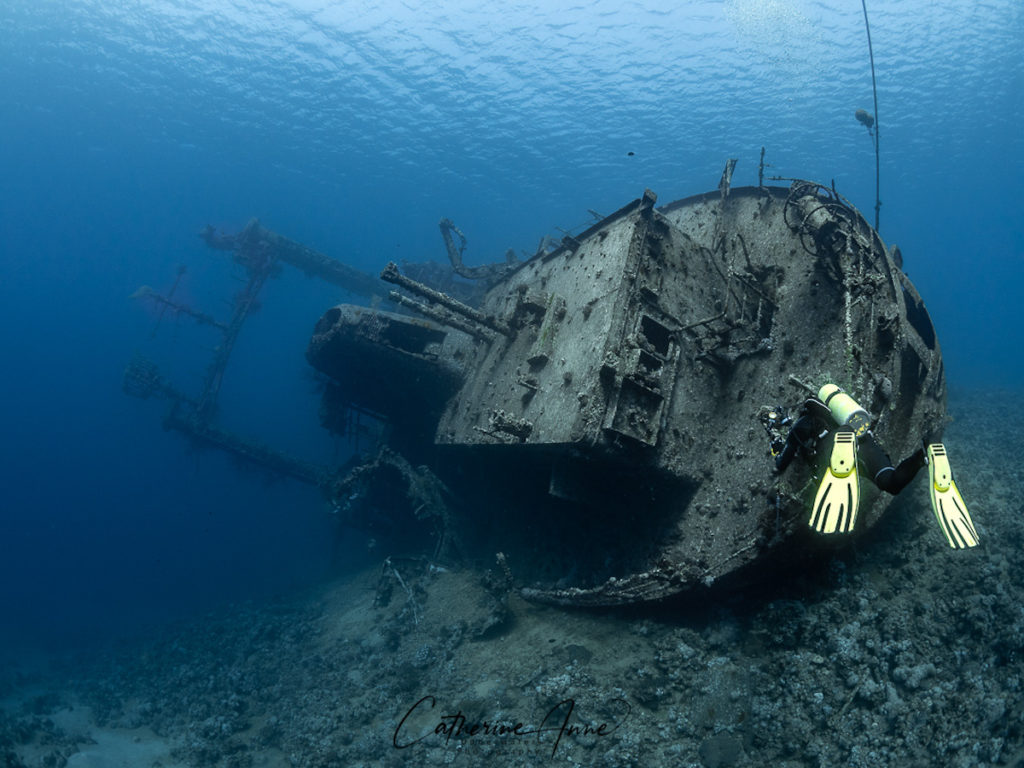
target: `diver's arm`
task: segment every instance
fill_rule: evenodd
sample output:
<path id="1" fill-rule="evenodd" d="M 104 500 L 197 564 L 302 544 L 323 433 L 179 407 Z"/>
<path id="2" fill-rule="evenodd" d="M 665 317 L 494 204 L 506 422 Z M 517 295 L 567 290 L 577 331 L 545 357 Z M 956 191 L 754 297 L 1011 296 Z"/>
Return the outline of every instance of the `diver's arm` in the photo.
<path id="1" fill-rule="evenodd" d="M 783 473 L 801 448 L 806 448 L 810 441 L 819 435 L 823 429 L 823 425 L 820 419 L 813 412 L 805 412 L 794 424 L 788 435 L 783 448 L 776 457 L 776 473 Z"/>

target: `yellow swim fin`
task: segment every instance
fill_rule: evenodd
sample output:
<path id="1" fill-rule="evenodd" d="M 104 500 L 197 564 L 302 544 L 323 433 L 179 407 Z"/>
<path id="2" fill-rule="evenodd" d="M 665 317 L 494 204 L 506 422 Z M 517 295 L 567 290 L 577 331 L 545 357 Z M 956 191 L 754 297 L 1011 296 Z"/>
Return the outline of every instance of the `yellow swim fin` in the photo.
<path id="1" fill-rule="evenodd" d="M 834 433 L 832 448 L 828 464 L 816 495 L 809 525 L 819 533 L 847 533 L 853 530 L 856 520 L 859 503 L 859 481 L 857 469 L 856 437 L 852 431 L 842 430 Z"/>
<path id="2" fill-rule="evenodd" d="M 951 547 L 957 549 L 967 548 L 977 546 L 979 542 L 978 535 L 972 519 L 952 477 L 951 467 L 943 444 L 937 443 L 928 446 L 927 451 L 929 470 L 929 490 L 932 507 L 937 520 Z"/>

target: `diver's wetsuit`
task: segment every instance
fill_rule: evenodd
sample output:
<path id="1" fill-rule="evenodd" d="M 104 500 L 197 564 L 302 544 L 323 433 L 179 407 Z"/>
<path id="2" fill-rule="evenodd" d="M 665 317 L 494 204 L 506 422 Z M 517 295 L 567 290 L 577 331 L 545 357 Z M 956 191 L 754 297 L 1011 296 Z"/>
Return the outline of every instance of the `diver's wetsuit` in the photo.
<path id="1" fill-rule="evenodd" d="M 870 430 L 857 438 L 858 463 L 864 468 L 864 473 L 880 489 L 894 495 L 899 493 L 925 464 L 924 449 L 919 449 L 894 467 L 890 458 L 875 438 Z M 809 398 L 804 404 L 801 415 L 789 432 L 784 447 L 776 457 L 776 470 L 779 474 L 786 469 L 799 450 L 811 454 L 816 443 L 838 431 L 855 431 L 847 426 L 835 427 L 828 407 L 818 398 Z"/>

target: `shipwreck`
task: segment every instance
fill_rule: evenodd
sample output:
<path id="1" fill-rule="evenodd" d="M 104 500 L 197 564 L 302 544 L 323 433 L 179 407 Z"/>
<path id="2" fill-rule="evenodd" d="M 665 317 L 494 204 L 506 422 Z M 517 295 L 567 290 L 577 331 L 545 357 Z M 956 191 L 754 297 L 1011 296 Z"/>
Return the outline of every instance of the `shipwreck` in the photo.
<path id="1" fill-rule="evenodd" d="M 806 526 L 819 468 L 813 461 L 796 461 L 786 474 L 775 475 L 760 414 L 767 408 L 794 407 L 826 381 L 838 383 L 871 412 L 874 433 L 895 459 L 919 448 L 922 434 L 939 435 L 945 420 L 946 392 L 940 347 L 923 301 L 901 268 L 900 256 L 833 186 L 792 179 L 786 186 L 732 187 L 732 160 L 716 190 L 661 205 L 652 191 L 555 243 L 546 238 L 531 256 L 474 268 L 464 265 L 465 236 L 448 220 L 440 222 L 451 266 L 387 265 L 378 281 L 253 224 L 234 237 L 205 231 L 206 243 L 258 271 L 284 260 L 374 300 L 328 308 L 315 325 L 306 358 L 326 379 L 321 408 L 322 424 L 339 435 L 363 435 L 363 444 L 344 467 L 306 466 L 217 430 L 208 416 L 218 377 L 213 369 L 203 395 L 189 399 L 165 384 L 156 369 L 137 359 L 129 386 L 133 393 L 170 398 L 169 425 L 321 487 L 339 518 L 377 538 L 386 550 L 475 567 L 491 566 L 497 553 L 527 599 L 594 607 L 654 600 L 752 569 L 771 552 L 822 545 Z M 864 482 L 860 527 L 874 526 L 892 499 Z M 236 334 L 237 317 L 222 332 Z"/>

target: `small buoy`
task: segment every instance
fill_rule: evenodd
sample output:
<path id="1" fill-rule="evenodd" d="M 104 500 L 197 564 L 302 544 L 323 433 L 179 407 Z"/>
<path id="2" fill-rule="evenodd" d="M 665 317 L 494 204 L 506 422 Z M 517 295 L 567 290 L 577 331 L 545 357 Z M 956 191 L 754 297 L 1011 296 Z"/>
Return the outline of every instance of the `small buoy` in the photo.
<path id="1" fill-rule="evenodd" d="M 870 130 L 873 126 L 875 121 L 873 115 L 864 109 L 857 109 L 855 112 L 855 116 L 856 120 L 864 125 Z"/>

